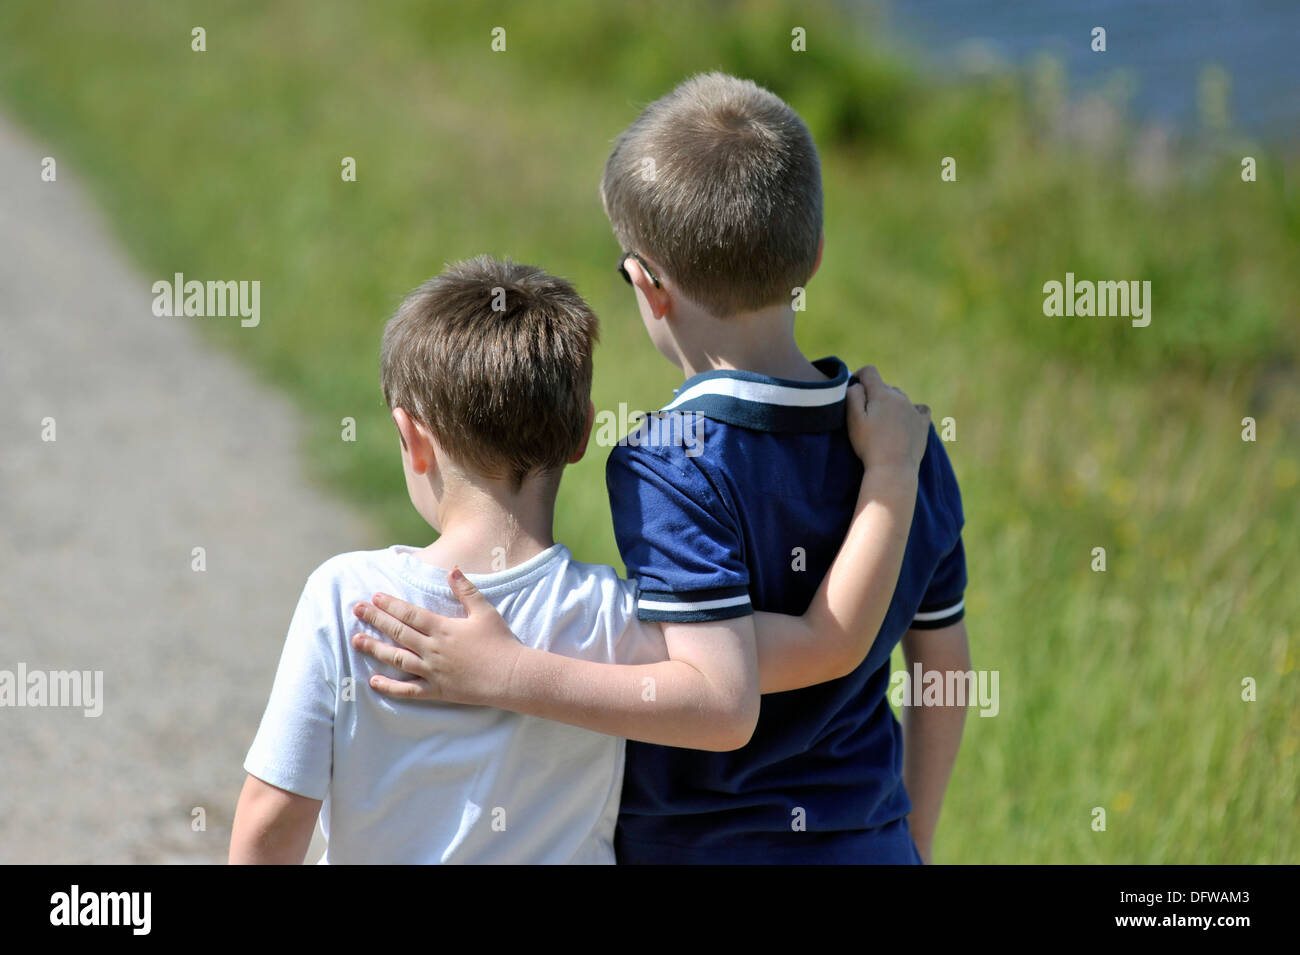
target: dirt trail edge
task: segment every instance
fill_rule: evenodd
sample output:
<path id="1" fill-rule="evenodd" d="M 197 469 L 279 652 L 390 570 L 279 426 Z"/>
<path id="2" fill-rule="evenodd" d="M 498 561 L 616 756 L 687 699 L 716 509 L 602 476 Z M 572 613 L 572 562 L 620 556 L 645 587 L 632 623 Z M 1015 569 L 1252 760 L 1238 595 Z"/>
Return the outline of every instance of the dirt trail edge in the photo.
<path id="1" fill-rule="evenodd" d="M 128 262 L 75 181 L 75 168 L 57 158 L 57 182 L 41 182 L 42 150 L 0 118 L 0 680 L 29 676 L 17 693 L 31 701 L 32 672 L 77 671 L 102 671 L 102 713 L 86 716 L 85 707 L 0 705 L 0 863 L 224 862 L 243 759 L 266 701 L 286 627 L 307 574 L 334 553 L 379 545 L 374 532 L 363 520 L 312 488 L 299 455 L 300 419 L 287 401 L 199 337 L 195 322 L 240 319 L 154 317 L 150 281 Z M 192 569 L 198 547 L 204 548 L 206 570 Z M 56 441 L 43 439 L 52 418 Z"/>

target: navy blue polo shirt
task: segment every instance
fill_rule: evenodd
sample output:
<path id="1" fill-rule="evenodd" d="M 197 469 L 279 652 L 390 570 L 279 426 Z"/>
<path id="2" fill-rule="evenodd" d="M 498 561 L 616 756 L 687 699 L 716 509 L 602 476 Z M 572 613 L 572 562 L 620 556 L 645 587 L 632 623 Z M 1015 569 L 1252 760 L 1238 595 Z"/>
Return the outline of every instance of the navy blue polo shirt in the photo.
<path id="1" fill-rule="evenodd" d="M 902 734 L 887 702 L 890 653 L 909 628 L 941 629 L 962 619 L 966 571 L 961 536 L 963 518 L 958 485 L 942 443 L 932 427 L 920 471 L 916 508 L 898 583 L 882 628 L 863 663 L 851 675 L 812 687 L 764 696 L 752 742 L 738 752 L 712 753 L 629 741 L 616 846 L 620 863 L 919 862 L 904 819 L 912 808 L 902 782 Z M 616 536 L 629 577 L 638 583 L 638 616 L 644 620 L 693 622 L 722 620 L 761 611 L 804 614 L 839 548 L 856 507 L 863 471 L 844 425 L 848 369 L 835 357 L 813 363 L 828 379 L 823 382 L 788 381 L 743 371 L 710 371 L 687 379 L 670 404 L 644 421 L 609 456 L 606 473 Z"/>

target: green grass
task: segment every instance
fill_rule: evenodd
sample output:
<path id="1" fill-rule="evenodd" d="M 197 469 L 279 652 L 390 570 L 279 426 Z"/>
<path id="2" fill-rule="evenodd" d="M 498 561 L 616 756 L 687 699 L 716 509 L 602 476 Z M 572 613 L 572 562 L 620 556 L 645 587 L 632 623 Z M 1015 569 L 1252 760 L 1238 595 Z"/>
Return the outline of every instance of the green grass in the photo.
<path id="1" fill-rule="evenodd" d="M 950 451 L 962 483 L 968 524 L 969 622 L 976 667 L 1001 671 L 1001 714 L 969 718 L 935 854 L 950 862 L 1300 862 L 1297 676 L 1298 561 L 1300 228 L 1297 164 L 1229 136 L 1175 142 L 1161 175 L 1143 177 L 1139 133 L 1124 123 L 1103 142 L 1051 67 L 951 86 L 932 80 L 863 24 L 840 22 L 837 8 L 763 3 L 630 7 L 605 3 L 465 5 L 324 2 L 115 4 L 23 1 L 0 6 L 0 98 L 57 156 L 60 173 L 85 180 L 146 275 L 261 280 L 262 325 L 207 321 L 204 330 L 294 397 L 307 416 L 311 473 L 376 519 L 388 542 L 429 538 L 405 497 L 394 437 L 377 389 L 378 332 L 402 294 L 452 260 L 484 252 L 536 263 L 572 279 L 604 319 L 593 397 L 599 409 L 658 407 L 678 380 L 650 346 L 613 264 L 616 253 L 595 190 L 609 143 L 643 105 L 692 72 L 719 67 L 766 83 L 803 113 L 822 147 L 827 201 L 827 251 L 799 329 L 806 351 L 875 365 L 958 426 Z M 1152 326 L 1134 330 L 1125 320 L 1045 318 L 1041 287 L 1071 270 L 1080 278 L 1149 279 L 1154 286 Z M 618 564 L 603 487 L 603 449 L 597 448 L 565 477 L 556 531 L 582 558 Z M 1260 182 L 1240 182 L 1240 156 L 1258 157 Z M 790 52 L 791 26 L 807 28 L 809 53 Z M 340 181 L 342 157 L 357 158 L 359 182 Z M 942 157 L 958 159 L 958 182 L 940 181 Z M 207 53 L 190 51 L 191 27 L 206 27 Z M 1258 442 L 1240 440 L 1242 417 L 1258 419 Z M 507 28 L 507 52 L 490 51 L 492 27 Z M 340 441 L 340 420 L 358 421 L 357 442 Z M 1092 808 L 1107 809 L 1107 832 L 1091 831 Z M 1089 569 L 1096 546 L 1107 548 L 1107 572 Z M 1257 681 L 1257 702 L 1240 700 L 1245 677 Z"/>

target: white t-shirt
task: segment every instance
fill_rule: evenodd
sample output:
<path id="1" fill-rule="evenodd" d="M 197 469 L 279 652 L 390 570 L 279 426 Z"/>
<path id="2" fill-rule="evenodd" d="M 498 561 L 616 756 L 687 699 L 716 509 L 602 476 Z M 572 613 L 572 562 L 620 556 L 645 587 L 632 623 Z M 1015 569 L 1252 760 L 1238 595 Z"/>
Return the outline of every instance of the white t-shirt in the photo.
<path id="1" fill-rule="evenodd" d="M 394 546 L 384 550 L 347 553 L 327 561 L 310 575 L 292 620 L 267 708 L 244 765 L 246 772 L 274 786 L 324 802 L 320 821 L 328 843 L 324 863 L 614 863 L 612 843 L 622 782 L 624 741 L 615 737 L 491 707 L 395 700 L 370 688 L 369 677 L 376 672 L 398 679 L 409 676 L 352 648 L 350 636 L 366 626 L 352 614 L 352 606 L 382 591 L 447 616 L 464 616 L 446 581 L 446 572 L 420 560 L 413 547 Z M 635 585 L 619 578 L 613 568 L 575 562 L 566 546 L 556 544 L 527 562 L 500 573 L 467 576 L 497 608 L 524 645 L 586 660 L 638 664 L 667 658 L 658 629 L 636 621 Z"/>

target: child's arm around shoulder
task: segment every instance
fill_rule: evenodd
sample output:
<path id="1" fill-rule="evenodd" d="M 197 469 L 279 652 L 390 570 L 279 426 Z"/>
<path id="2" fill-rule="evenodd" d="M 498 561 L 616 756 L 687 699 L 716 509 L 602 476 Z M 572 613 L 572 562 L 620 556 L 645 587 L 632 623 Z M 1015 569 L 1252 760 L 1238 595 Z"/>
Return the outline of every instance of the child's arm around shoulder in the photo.
<path id="1" fill-rule="evenodd" d="M 356 633 L 352 644 L 359 650 L 420 678 L 401 682 L 375 674 L 369 682 L 373 688 L 393 697 L 489 705 L 633 740 L 705 750 L 724 751 L 744 747 L 756 726 L 760 704 L 753 616 L 703 623 L 662 624 L 669 660 L 633 666 L 578 659 L 524 646 L 490 603 L 457 568 L 447 579 L 468 614 L 463 618 L 446 618 L 384 594 L 375 595 L 373 604 L 358 604 L 356 615 L 397 642 L 397 647 Z"/>
<path id="2" fill-rule="evenodd" d="M 867 366 L 855 374 L 862 386 L 851 386 L 846 397 L 846 423 L 853 446 L 866 467 L 854 516 L 841 549 L 806 612 L 800 617 L 769 613 L 756 614 L 761 692 L 768 693 L 798 689 L 845 676 L 857 668 L 868 653 L 888 611 L 901 568 L 915 508 L 920 464 L 925 454 L 930 427 L 929 408 L 913 405 L 903 392 L 885 384 L 874 367 Z"/>
<path id="3" fill-rule="evenodd" d="M 448 580 L 468 614 L 465 618 L 445 619 L 382 594 L 356 608 L 357 615 L 400 646 L 354 635 L 353 647 L 421 678 L 416 681 L 371 680 L 372 687 L 394 697 L 489 705 L 642 742 L 717 751 L 739 749 L 752 737 L 759 713 L 759 688 L 753 618 L 747 595 L 747 570 L 740 560 L 727 507 L 710 492 L 698 469 L 678 461 L 661 446 L 629 445 L 627 456 L 619 456 L 619 484 L 610 494 L 617 532 L 621 515 L 638 551 L 666 578 L 664 600 L 684 608 L 683 596 L 698 596 L 708 604 L 720 586 L 729 592 L 724 605 L 669 610 L 649 608 L 644 580 L 638 594 L 636 628 L 654 627 L 667 659 L 650 662 L 641 654 L 633 666 L 614 661 L 622 658 L 578 659 L 523 646 L 485 598 L 454 568 Z"/>
<path id="4" fill-rule="evenodd" d="M 806 686 L 849 673 L 866 654 L 892 597 L 915 503 L 917 463 L 924 452 L 929 410 L 916 409 L 902 393 L 885 385 L 872 368 L 859 373 L 867 388 L 850 389 L 849 433 L 859 454 L 871 453 L 857 512 L 844 548 L 805 617 L 758 614 L 700 623 L 661 622 L 669 660 L 654 664 L 620 665 L 574 659 L 523 646 L 492 606 L 457 569 L 448 580 L 468 613 L 464 618 L 447 618 L 383 594 L 354 608 L 356 615 L 397 643 L 393 645 L 357 633 L 352 639 L 355 648 L 419 678 L 408 682 L 373 676 L 371 687 L 393 697 L 491 705 L 631 739 L 666 745 L 718 751 L 740 748 L 750 739 L 757 721 L 760 693 Z"/>

